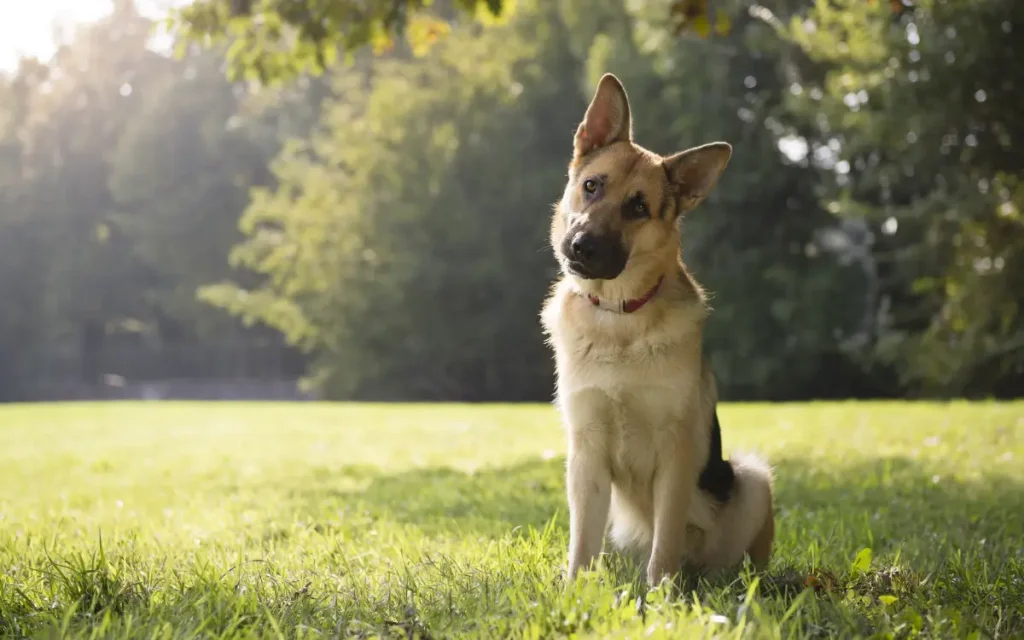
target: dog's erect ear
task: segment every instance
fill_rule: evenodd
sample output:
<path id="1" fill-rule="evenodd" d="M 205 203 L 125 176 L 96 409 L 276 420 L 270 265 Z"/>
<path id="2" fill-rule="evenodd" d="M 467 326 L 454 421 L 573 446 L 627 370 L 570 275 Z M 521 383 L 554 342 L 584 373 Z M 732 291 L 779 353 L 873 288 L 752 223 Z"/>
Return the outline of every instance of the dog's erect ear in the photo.
<path id="1" fill-rule="evenodd" d="M 711 190 L 726 167 L 732 155 L 732 147 L 726 142 L 713 142 L 680 152 L 665 159 L 664 164 L 670 180 L 676 193 L 679 197 L 681 211 L 691 210 L 702 202 Z"/>
<path id="2" fill-rule="evenodd" d="M 580 157 L 596 149 L 621 141 L 627 141 L 632 139 L 630 108 L 626 92 L 619 80 L 612 74 L 608 73 L 603 76 L 599 82 L 593 98 L 585 114 L 583 121 L 579 124 L 574 141 L 575 157 Z"/>

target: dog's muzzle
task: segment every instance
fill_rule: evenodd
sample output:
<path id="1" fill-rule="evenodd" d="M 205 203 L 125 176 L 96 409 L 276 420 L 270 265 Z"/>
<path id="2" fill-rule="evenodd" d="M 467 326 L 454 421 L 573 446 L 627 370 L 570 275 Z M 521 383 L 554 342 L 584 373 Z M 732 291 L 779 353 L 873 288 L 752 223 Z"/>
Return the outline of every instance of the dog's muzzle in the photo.
<path id="1" fill-rule="evenodd" d="M 611 280 L 620 275 L 625 268 L 628 255 L 618 235 L 599 235 L 586 231 L 568 234 L 563 241 L 561 250 L 566 260 L 566 266 L 572 274 L 585 279 L 598 279 Z"/>

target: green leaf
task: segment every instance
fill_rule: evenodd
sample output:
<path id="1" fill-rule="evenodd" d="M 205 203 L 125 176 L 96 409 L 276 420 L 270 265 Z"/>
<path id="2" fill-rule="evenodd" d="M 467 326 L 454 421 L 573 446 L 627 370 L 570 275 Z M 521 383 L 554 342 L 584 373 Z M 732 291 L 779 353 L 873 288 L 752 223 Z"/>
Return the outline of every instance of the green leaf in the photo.
<path id="1" fill-rule="evenodd" d="M 726 36 L 731 32 L 732 24 L 730 17 L 725 12 L 720 10 L 716 14 L 714 29 L 716 34 L 720 36 Z"/>
<path id="2" fill-rule="evenodd" d="M 710 35 L 711 29 L 711 25 L 707 15 L 702 13 L 691 21 L 691 29 L 695 32 L 702 38 L 706 38 Z"/>
<path id="3" fill-rule="evenodd" d="M 871 569 L 872 551 L 870 548 L 863 548 L 858 552 L 851 565 L 851 571 L 856 574 L 860 574 L 865 573 Z"/>
<path id="4" fill-rule="evenodd" d="M 924 621 L 921 615 L 915 609 L 905 609 L 899 617 L 904 621 L 916 632 L 920 632 L 924 625 Z"/>

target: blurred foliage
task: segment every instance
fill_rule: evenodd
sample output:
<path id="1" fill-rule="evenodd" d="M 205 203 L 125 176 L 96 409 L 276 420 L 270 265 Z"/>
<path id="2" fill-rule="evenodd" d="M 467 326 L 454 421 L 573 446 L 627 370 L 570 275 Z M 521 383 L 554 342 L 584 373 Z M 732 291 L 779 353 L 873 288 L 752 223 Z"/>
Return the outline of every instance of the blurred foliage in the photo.
<path id="1" fill-rule="evenodd" d="M 45 365 L 54 348 L 79 354 L 83 378 L 115 373 L 93 355 L 112 345 L 286 342 L 307 354 L 309 381 L 332 399 L 546 400 L 551 394 L 552 366 L 536 314 L 557 269 L 546 240 L 550 210 L 563 187 L 573 131 L 600 75 L 609 70 L 623 78 L 633 103 L 637 141 L 664 154 L 720 138 L 734 144 L 735 156 L 711 198 L 683 222 L 684 257 L 713 296 L 706 346 L 727 399 L 793 399 L 854 396 L 1019 395 L 1024 387 L 1024 294 L 1021 73 L 1013 62 L 1024 6 L 1003 0 L 889 2 L 849 0 L 639 0 L 596 4 L 582 0 L 331 2 L 324 0 L 198 0 L 172 17 L 179 56 L 168 59 L 146 46 L 152 24 L 123 0 L 108 18 L 78 33 L 51 62 L 28 60 L 0 78 L 0 393 L 14 399 L 53 370 Z"/>
<path id="2" fill-rule="evenodd" d="M 245 77 L 265 83 L 276 83 L 302 73 L 321 73 L 341 56 L 350 58 L 366 46 L 379 53 L 393 50 L 397 40 L 405 43 L 418 55 L 423 55 L 431 46 L 450 33 L 452 24 L 471 22 L 484 25 L 496 25 L 506 23 L 515 13 L 518 0 L 386 0 L 371 2 L 358 2 L 350 0 L 196 0 L 173 12 L 167 23 L 181 38 L 181 42 L 194 41 L 213 43 L 229 40 L 233 43 L 228 51 L 229 74 L 234 78 Z M 676 36 L 685 35 L 703 39 L 729 35 L 737 3 L 733 0 L 661 0 L 656 10 L 667 22 Z M 595 15 L 607 14 L 607 5 L 589 9 Z M 892 0 L 893 11 L 902 10 L 901 0 Z M 760 7 L 756 3 L 744 2 L 748 6 Z"/>
<path id="3" fill-rule="evenodd" d="M 858 360 L 892 366 L 906 386 L 932 393 L 1020 393 L 1024 386 L 1024 233 L 1021 146 L 1024 142 L 1024 118 L 1019 107 L 1024 99 L 1024 79 L 1016 62 L 1020 47 L 1015 43 L 1024 29 L 1024 4 L 1010 0 L 919 0 L 895 16 L 886 5 L 844 0 L 817 3 L 808 17 L 792 20 L 792 37 L 815 61 L 829 66 L 828 74 L 791 95 L 790 108 L 818 125 L 811 147 L 819 164 L 832 165 L 828 207 L 846 219 L 862 221 L 872 231 L 868 240 L 878 279 L 869 308 L 874 318 L 872 330 L 849 348 Z M 826 146 L 835 153 L 819 154 Z"/>
<path id="4" fill-rule="evenodd" d="M 231 42 L 226 55 L 231 78 L 244 77 L 266 83 L 276 83 L 303 73 L 322 73 L 342 56 L 351 60 L 356 52 L 368 46 L 377 52 L 391 51 L 398 39 L 412 44 L 413 50 L 420 54 L 450 31 L 449 21 L 463 14 L 486 24 L 498 23 L 514 9 L 515 0 L 390 0 L 368 2 L 351 0 L 199 0 L 174 11 L 167 23 L 178 35 L 183 47 L 189 40 L 210 43 Z"/>
<path id="5" fill-rule="evenodd" d="M 261 147 L 250 130 L 225 126 L 239 121 L 240 94 L 225 80 L 217 52 L 194 53 L 180 60 L 171 60 L 147 48 L 153 23 L 138 13 L 130 2 L 118 2 L 110 16 L 81 30 L 47 63 L 25 59 L 13 73 L 0 75 L 0 293 L 4 301 L 0 315 L 0 399 L 23 397 L 34 384 L 60 385 L 59 375 L 96 384 L 106 374 L 126 373 L 106 370 L 101 353 L 114 348 L 143 350 L 154 345 L 198 345 L 208 341 L 280 340 L 264 329 L 245 332 L 238 322 L 196 300 L 197 286 L 231 273 L 224 256 L 239 237 L 237 219 L 251 185 L 268 178 L 266 164 L 280 146 L 265 139 Z"/>
<path id="6" fill-rule="evenodd" d="M 513 25 L 494 27 L 478 37 L 459 29 L 422 58 L 380 60 L 369 73 L 340 73 L 335 90 L 340 99 L 324 111 L 323 126 L 308 142 L 291 146 L 273 165 L 279 188 L 257 191 L 241 222 L 249 237 L 231 256 L 238 263 L 267 276 L 262 287 L 249 291 L 227 283 L 204 290 L 205 299 L 280 329 L 292 340 L 317 353 L 316 378 L 336 395 L 380 399 L 406 398 L 529 399 L 550 393 L 550 366 L 535 316 L 551 277 L 545 245 L 547 207 L 564 174 L 566 141 L 560 132 L 569 131 L 586 105 L 578 91 L 566 102 L 563 84 L 572 82 L 576 65 L 564 44 L 564 28 L 553 5 L 538 11 L 523 10 Z"/>

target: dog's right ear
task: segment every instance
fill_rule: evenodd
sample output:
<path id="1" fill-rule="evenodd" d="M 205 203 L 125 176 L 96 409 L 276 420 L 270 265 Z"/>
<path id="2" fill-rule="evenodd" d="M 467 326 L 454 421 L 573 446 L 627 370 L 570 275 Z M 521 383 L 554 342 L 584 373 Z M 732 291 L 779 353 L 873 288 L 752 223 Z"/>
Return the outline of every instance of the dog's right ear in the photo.
<path id="1" fill-rule="evenodd" d="M 576 160 L 596 149 L 621 141 L 628 141 L 632 139 L 630 107 L 626 92 L 619 80 L 612 73 L 606 73 L 601 79 L 583 120 L 579 125 L 574 140 L 574 154 Z"/>

